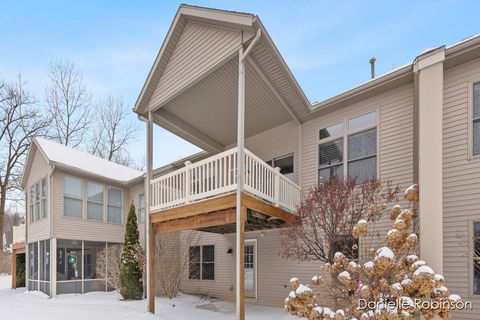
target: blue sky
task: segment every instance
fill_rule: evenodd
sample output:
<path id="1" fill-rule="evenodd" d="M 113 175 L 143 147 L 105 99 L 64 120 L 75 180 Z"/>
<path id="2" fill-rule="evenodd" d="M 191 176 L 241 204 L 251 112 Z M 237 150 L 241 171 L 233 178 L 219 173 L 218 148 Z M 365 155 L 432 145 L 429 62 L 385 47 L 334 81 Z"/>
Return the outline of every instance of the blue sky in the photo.
<path id="1" fill-rule="evenodd" d="M 480 1 L 280 1 L 191 1 L 187 3 L 198 5 L 254 13 L 259 16 L 309 99 L 316 102 L 337 94 L 369 79 L 369 59 L 374 55 L 377 59 L 377 74 L 382 74 L 411 61 L 426 48 L 452 44 L 480 32 L 478 21 Z M 42 106 L 50 59 L 64 58 L 74 61 L 83 74 L 88 87 L 97 98 L 107 94 L 121 95 L 129 105 L 133 106 L 180 2 L 174 1 L 4 1 L 0 11 L 0 79 L 13 79 L 20 71 Z M 160 129 L 155 130 L 155 165 L 160 165 L 197 151 L 195 147 Z M 130 150 L 139 160 L 144 152 L 144 125 Z M 132 121 L 136 121 L 132 113 Z"/>

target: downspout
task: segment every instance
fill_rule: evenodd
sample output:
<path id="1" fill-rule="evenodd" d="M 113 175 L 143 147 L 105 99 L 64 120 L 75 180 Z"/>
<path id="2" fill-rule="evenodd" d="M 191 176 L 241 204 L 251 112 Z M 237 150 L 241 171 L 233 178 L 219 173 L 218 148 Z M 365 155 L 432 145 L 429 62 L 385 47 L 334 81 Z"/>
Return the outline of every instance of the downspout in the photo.
<path id="1" fill-rule="evenodd" d="M 250 52 L 260 38 L 261 34 L 261 30 L 257 29 L 256 35 L 245 51 L 243 50 L 243 46 L 239 49 L 238 90 L 238 105 L 237 128 L 237 179 L 236 202 L 236 316 L 237 320 L 244 320 L 244 307 L 241 295 L 243 291 L 242 277 L 240 270 L 243 270 L 242 262 L 243 262 L 242 252 L 241 248 L 245 245 L 242 242 L 242 234 L 245 230 L 242 230 L 242 194 L 244 187 L 244 172 L 245 162 L 244 143 L 245 137 L 244 132 L 245 122 L 244 124 L 245 116 L 245 58 Z"/>
<path id="2" fill-rule="evenodd" d="M 155 314 L 155 298 L 154 275 L 153 267 L 155 251 L 154 252 L 155 238 L 155 234 L 153 233 L 153 229 L 150 224 L 150 207 L 151 203 L 150 182 L 152 178 L 153 154 L 152 145 L 153 147 L 153 114 L 149 110 L 148 115 L 148 120 L 146 123 L 146 130 L 147 136 L 146 143 L 147 155 L 145 189 L 145 223 L 147 227 L 146 240 L 147 264 L 147 284 L 148 312 Z"/>

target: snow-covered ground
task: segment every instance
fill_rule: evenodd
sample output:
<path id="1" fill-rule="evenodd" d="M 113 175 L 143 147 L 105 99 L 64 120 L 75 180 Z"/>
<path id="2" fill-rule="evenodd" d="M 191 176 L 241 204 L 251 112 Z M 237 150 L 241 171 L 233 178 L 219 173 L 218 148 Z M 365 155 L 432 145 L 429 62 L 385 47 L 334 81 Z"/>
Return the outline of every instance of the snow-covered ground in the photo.
<path id="1" fill-rule="evenodd" d="M 157 308 L 156 315 L 146 313 L 146 301 L 120 301 L 120 296 L 116 293 L 90 293 L 83 295 L 66 294 L 50 300 L 46 295 L 38 292 L 27 292 L 23 289 L 10 290 L 11 276 L 0 275 L 0 319 L 17 320 L 28 320 L 32 319 L 39 320 L 77 320 L 92 319 L 111 320 L 134 319 L 179 320 L 191 320 L 194 316 L 196 320 L 205 320 L 235 319 L 235 309 L 233 304 L 219 301 L 214 302 L 200 301 L 198 297 L 182 295 L 172 300 L 157 298 L 156 304 Z M 282 309 L 251 305 L 247 305 L 246 312 L 246 318 L 250 320 L 283 320 L 292 319 Z"/>

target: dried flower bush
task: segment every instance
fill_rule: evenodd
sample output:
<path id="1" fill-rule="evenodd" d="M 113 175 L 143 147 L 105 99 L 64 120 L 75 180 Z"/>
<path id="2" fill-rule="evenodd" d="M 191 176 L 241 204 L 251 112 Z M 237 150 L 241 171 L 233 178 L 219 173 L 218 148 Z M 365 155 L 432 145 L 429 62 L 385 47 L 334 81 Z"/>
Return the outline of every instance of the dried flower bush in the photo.
<path id="1" fill-rule="evenodd" d="M 392 227 L 385 236 L 383 247 L 374 250 L 370 250 L 367 263 L 357 263 L 338 251 L 335 255 L 333 263 L 326 263 L 321 269 L 328 277 L 314 276 L 310 284 L 301 284 L 297 278 L 291 279 L 290 284 L 293 290 L 285 300 L 285 308 L 290 314 L 312 320 L 328 319 L 341 320 L 347 319 L 354 320 L 402 320 L 413 319 L 420 314 L 429 320 L 434 318 L 449 319 L 450 311 L 448 307 L 460 301 L 460 296 L 448 292 L 443 275 L 435 274 L 431 268 L 414 253 L 417 247 L 418 236 L 411 231 L 413 219 L 417 211 L 419 196 L 418 185 L 413 185 L 406 190 L 404 197 L 410 204 L 410 209 L 403 209 L 398 205 L 393 206 L 390 212 L 390 218 L 393 222 Z M 364 237 L 368 233 L 369 223 L 365 220 L 361 220 L 353 227 L 352 236 L 359 238 Z M 343 298 L 343 307 L 328 306 L 325 302 L 330 294 Z M 332 292 L 324 292 L 325 285 L 335 283 L 331 288 Z M 376 210 L 386 211 L 386 206 L 379 208 L 370 208 Z M 428 302 L 426 305 L 416 304 L 417 301 Z M 361 309 L 359 302 L 362 298 L 365 301 Z M 444 307 L 436 309 L 435 302 Z"/>

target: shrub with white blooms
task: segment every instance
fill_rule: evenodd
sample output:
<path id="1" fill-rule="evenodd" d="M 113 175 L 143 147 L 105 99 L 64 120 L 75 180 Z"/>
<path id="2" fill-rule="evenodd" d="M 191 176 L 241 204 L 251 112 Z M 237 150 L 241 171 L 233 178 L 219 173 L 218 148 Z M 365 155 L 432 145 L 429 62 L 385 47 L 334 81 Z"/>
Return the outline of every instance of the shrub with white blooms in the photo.
<path id="1" fill-rule="evenodd" d="M 450 307 L 460 301 L 460 296 L 448 293 L 443 276 L 434 272 L 428 265 L 415 254 L 418 243 L 418 235 L 411 233 L 413 219 L 418 213 L 419 190 L 418 185 L 413 185 L 405 191 L 404 197 L 410 204 L 407 210 L 398 205 L 393 206 L 389 215 L 393 222 L 392 229 L 388 231 L 380 248 L 371 250 L 363 257 L 363 264 L 353 260 L 340 252 L 336 252 L 333 264 L 326 263 L 321 270 L 327 277 L 313 276 L 310 284 L 303 284 L 296 278 L 290 279 L 290 285 L 293 289 L 285 300 L 285 310 L 295 316 L 303 317 L 313 320 L 329 319 L 338 320 L 400 320 L 414 319 L 418 315 L 422 315 L 427 319 L 448 319 L 450 315 Z M 367 221 L 361 219 L 354 227 L 352 235 L 356 238 L 365 237 L 370 229 Z M 379 210 L 387 210 L 386 204 Z M 329 305 L 329 301 L 337 301 Z"/>

